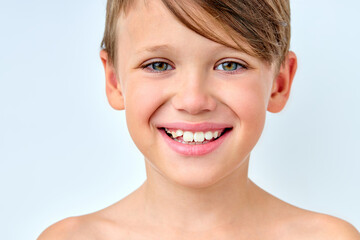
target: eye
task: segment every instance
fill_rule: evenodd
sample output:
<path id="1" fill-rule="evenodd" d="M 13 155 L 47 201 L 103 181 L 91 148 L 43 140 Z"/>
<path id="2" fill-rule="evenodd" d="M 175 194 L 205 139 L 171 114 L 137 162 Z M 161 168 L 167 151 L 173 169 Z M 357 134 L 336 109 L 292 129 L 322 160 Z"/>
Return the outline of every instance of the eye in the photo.
<path id="1" fill-rule="evenodd" d="M 147 69 L 152 72 L 163 72 L 169 70 L 173 70 L 173 67 L 169 64 L 165 62 L 160 62 L 161 61 L 157 62 L 153 62 L 146 65 L 141 68 L 146 69 Z"/>
<path id="2" fill-rule="evenodd" d="M 226 62 L 224 62 L 220 64 L 214 69 L 219 70 L 225 71 L 232 72 L 236 71 L 240 69 L 246 69 L 246 66 L 242 64 L 236 62 L 230 61 Z"/>

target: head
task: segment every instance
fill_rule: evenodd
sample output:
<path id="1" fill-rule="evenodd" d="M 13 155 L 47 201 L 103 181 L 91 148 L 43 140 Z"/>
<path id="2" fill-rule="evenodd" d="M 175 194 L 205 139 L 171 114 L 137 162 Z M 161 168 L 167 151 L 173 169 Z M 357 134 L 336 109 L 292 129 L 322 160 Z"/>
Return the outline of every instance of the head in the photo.
<path id="1" fill-rule="evenodd" d="M 204 37 L 229 47 L 237 48 L 261 59 L 269 63 L 276 63 L 278 68 L 284 60 L 289 50 L 291 33 L 290 22 L 290 7 L 289 0 L 258 0 L 254 1 L 248 0 L 207 1 L 195 0 L 180 1 L 168 0 L 161 0 L 165 7 L 182 23 L 190 29 Z M 138 1 L 120 0 L 108 0 L 105 31 L 101 46 L 109 55 L 109 59 L 115 63 L 116 62 L 117 36 L 117 30 L 120 14 L 126 15 Z M 217 33 L 218 29 L 211 28 L 207 22 L 212 21 L 219 27 L 222 28 L 233 41 L 231 44 L 225 41 L 222 36 Z M 247 42 L 249 49 L 244 48 L 239 42 Z M 145 4 L 152 1 L 143 0 Z"/>
<path id="2" fill-rule="evenodd" d="M 296 55 L 289 51 L 290 35 L 290 12 L 288 0 L 246 0 L 210 1 L 188 0 L 181 1 L 167 0 L 108 0 L 106 26 L 101 53 L 106 75 L 106 91 L 109 102 L 112 107 L 119 110 L 125 109 L 129 131 L 135 143 L 147 160 L 147 170 L 184 185 L 202 187 L 214 184 L 234 172 L 247 162 L 251 151 L 260 137 L 265 121 L 266 110 L 273 112 L 281 112 L 287 101 L 296 68 Z M 216 139 L 212 138 L 208 147 L 191 148 L 172 145 L 173 139 L 167 135 L 165 128 L 170 132 L 178 130 L 203 133 L 210 132 L 223 132 L 222 136 Z"/>

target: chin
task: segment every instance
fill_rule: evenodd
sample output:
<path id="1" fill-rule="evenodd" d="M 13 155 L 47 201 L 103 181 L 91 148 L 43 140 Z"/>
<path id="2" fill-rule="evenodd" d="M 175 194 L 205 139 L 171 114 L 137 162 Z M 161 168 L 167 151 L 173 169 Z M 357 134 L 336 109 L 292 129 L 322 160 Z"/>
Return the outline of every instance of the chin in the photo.
<path id="1" fill-rule="evenodd" d="M 225 172 L 220 172 L 219 169 L 216 171 L 212 171 L 217 169 L 200 170 L 196 170 L 190 171 L 192 170 L 187 169 L 185 173 L 184 169 L 183 171 L 179 171 L 168 176 L 172 181 L 181 186 L 188 188 L 199 189 L 203 189 L 208 188 L 215 185 L 221 181 L 226 176 Z"/>

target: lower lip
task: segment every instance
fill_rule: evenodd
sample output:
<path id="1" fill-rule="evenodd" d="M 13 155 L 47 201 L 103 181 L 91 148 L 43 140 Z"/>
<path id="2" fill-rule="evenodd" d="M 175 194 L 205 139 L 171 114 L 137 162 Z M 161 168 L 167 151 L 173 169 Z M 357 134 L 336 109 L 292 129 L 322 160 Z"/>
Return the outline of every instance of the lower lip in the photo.
<path id="1" fill-rule="evenodd" d="M 185 144 L 175 141 L 172 139 L 165 133 L 164 129 L 159 129 L 159 130 L 165 141 L 170 147 L 173 150 L 178 153 L 182 155 L 191 156 L 198 156 L 205 155 L 213 151 L 219 147 L 224 141 L 227 137 L 231 131 L 231 130 L 226 131 L 223 135 L 214 141 L 209 142 L 204 144 L 199 144 L 195 145 Z"/>

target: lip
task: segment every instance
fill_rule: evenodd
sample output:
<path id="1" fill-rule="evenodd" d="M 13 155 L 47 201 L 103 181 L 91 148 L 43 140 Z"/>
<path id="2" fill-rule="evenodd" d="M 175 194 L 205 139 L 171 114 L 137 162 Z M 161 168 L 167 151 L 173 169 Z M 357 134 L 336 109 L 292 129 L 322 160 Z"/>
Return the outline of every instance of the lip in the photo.
<path id="1" fill-rule="evenodd" d="M 200 156 L 208 154 L 212 152 L 218 148 L 227 138 L 232 130 L 232 129 L 228 130 L 217 139 L 208 143 L 192 145 L 188 144 L 184 144 L 173 140 L 166 134 L 164 129 L 165 125 L 161 125 L 163 127 L 158 129 L 160 133 L 164 140 L 171 149 L 179 154 L 186 156 Z M 181 124 L 180 127 L 178 123 L 176 126 L 166 124 L 167 128 L 175 128 L 190 131 L 194 130 L 203 131 L 209 130 L 229 128 L 229 125 L 219 124 L 210 125 L 206 124 L 200 124 L 196 129 L 194 124 Z"/>
<path id="2" fill-rule="evenodd" d="M 175 122 L 173 123 L 169 123 L 159 124 L 155 127 L 159 128 L 176 129 L 180 129 L 186 131 L 193 131 L 191 132 L 200 131 L 204 132 L 206 131 L 210 131 L 221 130 L 227 128 L 232 128 L 233 126 L 228 124 L 218 123 L 198 123 L 194 124 L 186 123 Z"/>

